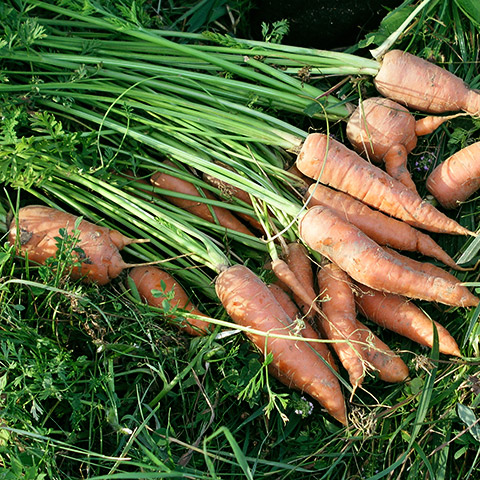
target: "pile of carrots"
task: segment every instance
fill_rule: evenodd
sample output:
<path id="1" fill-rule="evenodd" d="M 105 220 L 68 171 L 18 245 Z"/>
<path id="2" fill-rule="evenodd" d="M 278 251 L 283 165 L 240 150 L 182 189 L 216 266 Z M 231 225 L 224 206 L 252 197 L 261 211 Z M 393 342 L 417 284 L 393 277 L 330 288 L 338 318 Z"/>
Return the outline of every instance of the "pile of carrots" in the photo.
<path id="1" fill-rule="evenodd" d="M 429 301 L 460 308 L 477 306 L 480 300 L 453 275 L 431 263 L 417 261 L 397 251 L 414 252 L 431 257 L 456 270 L 463 270 L 427 233 L 432 232 L 453 235 L 476 236 L 472 232 L 419 196 L 407 168 L 408 154 L 415 148 L 418 136 L 427 135 L 454 116 L 452 112 L 478 114 L 480 96 L 447 71 L 404 52 L 393 50 L 385 55 L 375 83 L 381 97 L 366 99 L 350 117 L 346 130 L 352 149 L 323 133 L 312 133 L 307 137 L 298 154 L 295 166 L 299 176 L 307 186 L 298 215 L 297 241 L 286 244 L 280 241 L 281 252 L 268 263 L 277 281 L 267 284 L 251 269 L 239 263 L 217 272 L 216 293 L 226 312 L 235 323 L 249 328 L 247 336 L 260 351 L 274 354 L 269 372 L 284 384 L 308 394 L 315 399 L 341 424 L 348 425 L 348 416 L 339 376 L 338 360 L 347 373 L 353 392 L 362 385 L 367 375 L 374 371 L 384 382 L 402 382 L 410 375 L 406 363 L 358 319 L 358 313 L 370 321 L 428 347 L 433 348 L 436 329 L 440 354 L 462 356 L 457 343 L 442 325 L 428 317 L 412 300 Z M 58 228 L 78 229 L 82 267 L 72 272 L 73 276 L 104 285 L 131 267 L 128 277 L 144 301 L 159 308 L 170 298 L 170 304 L 188 313 L 177 326 L 190 335 L 206 335 L 212 331 L 208 318 L 192 304 L 186 291 L 168 274 L 156 266 L 133 266 L 122 261 L 119 251 L 132 240 L 116 232 L 45 207 L 31 206 L 20 210 L 10 226 L 9 240 L 19 254 L 41 263 L 54 254 Z M 207 221 L 247 236 L 265 235 L 264 227 L 252 216 L 237 216 L 229 209 L 215 206 L 213 195 L 175 174 L 174 164 L 167 163 L 173 173 L 152 172 L 150 180 L 162 198 Z M 443 208 L 455 208 L 480 188 L 479 145 L 475 144 L 457 153 L 437 168 L 427 180 L 427 187 Z M 233 185 L 223 186 L 242 202 L 251 203 L 251 197 Z M 416 122 L 409 109 L 432 114 L 448 113 L 448 116 L 427 116 Z M 409 75 L 415 76 L 416 92 L 403 83 Z M 176 315 L 166 314 L 168 320 Z"/>

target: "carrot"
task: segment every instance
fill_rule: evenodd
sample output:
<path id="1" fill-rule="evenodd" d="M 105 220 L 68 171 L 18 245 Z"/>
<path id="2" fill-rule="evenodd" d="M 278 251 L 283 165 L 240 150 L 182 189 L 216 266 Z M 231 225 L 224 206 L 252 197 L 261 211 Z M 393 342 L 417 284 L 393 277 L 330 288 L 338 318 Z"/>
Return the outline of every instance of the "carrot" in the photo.
<path id="1" fill-rule="evenodd" d="M 305 300 L 294 294 L 294 299 L 297 304 L 307 318 L 313 316 L 312 303 L 315 302 L 316 294 L 314 286 L 314 277 L 312 268 L 312 264 L 305 246 L 297 242 L 292 242 L 287 245 L 286 263 L 295 276 L 298 283 L 300 283 L 305 289 L 310 301 L 306 304 Z"/>
<path id="2" fill-rule="evenodd" d="M 78 233 L 74 232 L 75 224 L 78 220 L 77 216 L 50 207 L 35 205 L 31 205 L 19 209 L 17 217 L 12 220 L 9 229 L 8 240 L 10 244 L 17 246 L 17 253 L 39 264 L 45 264 L 47 259 L 56 255 L 58 250 L 58 239 L 60 230 L 65 228 L 65 233 L 76 238 L 75 249 L 72 253 L 72 259 L 77 262 L 81 262 L 80 266 L 74 266 L 70 274 L 73 279 L 81 278 L 87 282 L 94 282 L 100 285 L 106 284 L 131 265 L 124 262 L 119 251 L 129 244 L 149 241 L 144 239 L 133 239 L 126 237 L 118 231 L 99 226 L 82 219 L 77 226 Z"/>
<path id="3" fill-rule="evenodd" d="M 432 257 L 455 269 L 462 270 L 448 254 L 429 236 L 423 233 L 406 223 L 373 209 L 349 195 L 320 184 L 313 184 L 309 188 L 304 200 L 308 206 L 323 205 L 332 209 L 335 213 L 353 224 L 380 245 L 387 245 L 395 249 L 416 252 Z"/>
<path id="4" fill-rule="evenodd" d="M 301 313 L 297 305 L 293 301 L 287 293 L 278 286 L 274 284 L 269 284 L 268 287 L 275 298 L 282 307 L 292 321 L 292 322 L 301 318 Z M 329 363 L 332 368 L 338 371 L 338 368 L 331 352 L 327 345 L 325 343 L 317 342 L 312 342 L 310 345 L 315 351 Z M 318 339 L 322 338 L 319 335 L 308 321 L 303 321 L 299 330 L 299 331 L 304 338 Z"/>
<path id="5" fill-rule="evenodd" d="M 380 69 L 374 79 L 375 87 L 379 93 L 406 106 L 411 109 L 431 113 L 440 113 L 458 111 L 462 110 L 472 115 L 480 115 L 480 97 L 479 92 L 468 87 L 463 80 L 441 67 L 421 58 L 399 50 L 391 50 L 383 57 Z"/>
<path id="6" fill-rule="evenodd" d="M 368 158 L 377 163 L 385 162 L 385 168 L 388 173 L 416 193 L 416 187 L 407 168 L 408 154 L 417 146 L 417 137 L 431 133 L 443 123 L 458 115 L 444 116 L 428 116 L 416 121 L 414 117 L 405 107 L 390 99 L 381 97 L 371 97 L 362 101 L 349 118 L 346 129 L 347 136 L 355 151 L 368 156 Z"/>
<path id="7" fill-rule="evenodd" d="M 429 203 L 424 201 L 414 192 L 409 189 L 382 170 L 366 161 L 356 153 L 346 147 L 341 143 L 323 134 L 313 133 L 307 137 L 297 158 L 297 166 L 301 172 L 313 179 L 318 179 L 323 183 L 346 193 L 379 210 L 414 226 L 436 232 L 469 235 L 476 235 L 442 213 Z"/>
<path id="8" fill-rule="evenodd" d="M 321 304 L 325 317 L 318 317 L 321 321 L 329 339 L 336 340 L 348 340 L 348 342 L 337 342 L 333 345 L 343 365 L 349 374 L 349 378 L 354 390 L 362 385 L 367 368 L 376 370 L 380 379 L 389 382 L 402 382 L 408 375 L 408 368 L 401 358 L 397 355 L 368 328 L 359 321 L 356 315 L 356 306 L 350 278 L 337 265 L 330 263 L 323 266 L 318 273 L 319 288 L 324 300 Z"/>
<path id="9" fill-rule="evenodd" d="M 241 221 L 237 219 L 231 211 L 222 207 L 208 205 L 204 202 L 170 195 L 163 193 L 161 194 L 170 202 L 207 221 L 221 225 L 226 228 L 232 230 L 252 236 L 254 235 Z M 201 189 L 188 181 L 167 173 L 159 171 L 152 175 L 151 179 L 151 183 L 159 188 L 177 193 L 195 196 L 200 198 L 215 199 L 213 195 L 207 191 Z"/>
<path id="10" fill-rule="evenodd" d="M 170 308 L 179 308 L 187 311 L 191 314 L 201 316 L 206 316 L 191 303 L 186 292 L 171 275 L 157 267 L 149 266 L 139 266 L 131 269 L 129 273 L 129 277 L 133 282 L 141 298 L 146 301 L 149 305 L 163 309 L 166 300 Z M 210 332 L 212 325 L 205 321 L 190 317 L 186 317 L 178 324 L 180 329 L 193 336 L 202 336 Z M 173 320 L 177 315 L 167 314 L 166 319 Z M 168 298 L 171 294 L 173 298 Z"/>
<path id="11" fill-rule="evenodd" d="M 458 151 L 435 168 L 427 178 L 426 186 L 429 191 L 438 201 L 444 208 L 451 209 L 458 207 L 460 203 L 466 200 L 480 188 L 480 142 L 476 142 Z"/>
<path id="12" fill-rule="evenodd" d="M 364 317 L 381 326 L 410 339 L 419 344 L 432 348 L 434 340 L 433 325 L 437 328 L 438 338 L 439 352 L 448 355 L 461 356 L 459 348 L 455 340 L 445 328 L 437 322 L 432 320 L 423 313 L 422 310 L 402 296 L 391 294 L 370 289 L 361 285 L 358 285 L 360 292 L 355 298 L 358 307 L 360 312 Z"/>
<path id="13" fill-rule="evenodd" d="M 248 193 L 241 189 L 223 181 L 211 175 L 204 173 L 202 177 L 205 182 L 219 189 L 228 199 L 233 197 L 238 199 L 249 205 L 252 205 L 252 201 L 250 196 Z M 264 232 L 264 229 L 262 225 L 256 218 L 251 215 L 241 212 L 237 212 L 238 216 L 252 226 L 252 227 L 260 232 Z"/>
<path id="14" fill-rule="evenodd" d="M 299 224 L 299 233 L 301 238 L 309 247 L 323 255 L 336 264 L 356 281 L 374 289 L 402 295 L 408 297 L 438 302 L 449 305 L 466 307 L 477 305 L 479 301 L 473 294 L 465 294 L 465 290 L 458 284 L 453 284 L 443 278 L 429 275 L 418 270 L 413 269 L 393 256 L 367 236 L 352 224 L 344 220 L 327 207 L 316 206 L 309 209 L 302 217 Z"/>
<path id="15" fill-rule="evenodd" d="M 291 332 L 290 319 L 264 283 L 253 272 L 243 265 L 235 265 L 222 272 L 217 278 L 215 287 L 218 296 L 227 313 L 232 319 L 237 324 L 267 333 L 268 337 L 248 332 L 247 335 L 260 351 L 273 354 L 272 367 L 282 373 L 292 385 L 316 399 L 335 418 L 344 425 L 347 423 L 345 403 L 339 382 L 335 375 L 306 343 L 295 341 L 295 335 Z M 276 338 L 270 335 L 290 335 L 292 339 Z"/>

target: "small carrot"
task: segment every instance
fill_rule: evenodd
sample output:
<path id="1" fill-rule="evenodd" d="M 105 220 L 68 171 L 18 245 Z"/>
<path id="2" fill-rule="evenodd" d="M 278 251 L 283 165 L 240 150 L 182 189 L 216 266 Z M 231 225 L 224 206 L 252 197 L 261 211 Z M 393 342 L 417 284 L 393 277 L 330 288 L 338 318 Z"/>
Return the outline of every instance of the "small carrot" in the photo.
<path id="1" fill-rule="evenodd" d="M 426 186 L 429 191 L 438 201 L 444 208 L 451 209 L 456 208 L 463 202 L 472 196 L 480 187 L 480 142 L 476 142 L 458 151 L 436 167 L 430 174 L 427 179 Z"/>
<path id="2" fill-rule="evenodd" d="M 382 60 L 381 66 L 374 79 L 374 83 L 377 90 L 382 95 L 398 102 L 413 110 L 417 110 L 429 113 L 442 113 L 462 110 L 472 115 L 480 115 L 480 95 L 478 91 L 469 88 L 462 79 L 443 68 L 419 57 L 400 50 L 395 49 L 386 53 Z"/>
<path id="3" fill-rule="evenodd" d="M 129 273 L 129 277 L 133 282 L 140 296 L 150 305 L 163 309 L 166 301 L 169 308 L 178 308 L 184 310 L 193 315 L 205 316 L 199 309 L 192 304 L 185 291 L 171 275 L 158 267 L 148 266 L 139 266 L 131 269 Z M 168 314 L 167 312 L 166 318 L 172 320 L 176 317 L 181 317 L 182 319 L 178 325 L 180 329 L 193 336 L 201 336 L 209 333 L 212 329 L 212 325 L 205 321 L 188 316 Z"/>
<path id="4" fill-rule="evenodd" d="M 292 319 L 292 323 L 300 321 L 300 323 L 293 328 L 298 330 L 301 335 L 306 338 L 317 339 L 317 340 L 321 338 L 320 336 L 308 321 L 301 318 L 302 316 L 298 307 L 286 292 L 278 286 L 274 284 L 269 284 L 268 287 L 276 299 L 285 311 L 290 319 Z M 329 363 L 332 368 L 338 371 L 338 368 L 329 347 L 324 343 L 320 342 L 312 342 L 310 345 L 315 351 Z"/>
<path id="5" fill-rule="evenodd" d="M 433 348 L 434 336 L 433 324 L 437 328 L 439 349 L 440 353 L 461 357 L 461 353 L 455 340 L 445 328 L 437 322 L 430 319 L 423 313 L 421 309 L 405 298 L 401 296 L 377 291 L 358 284 L 359 293 L 355 298 L 359 310 L 364 317 L 384 328 L 388 329 L 412 340 L 417 343 L 428 347 Z"/>
<path id="6" fill-rule="evenodd" d="M 305 342 L 295 341 L 295 336 L 291 331 L 290 319 L 264 283 L 253 272 L 243 265 L 235 265 L 222 272 L 217 278 L 215 287 L 218 296 L 227 313 L 236 324 L 267 333 L 267 337 L 252 333 L 246 333 L 259 350 L 273 355 L 272 367 L 282 373 L 292 385 L 316 399 L 335 418 L 341 423 L 345 425 L 347 421 L 345 404 L 338 379 L 330 369 Z M 274 335 L 290 335 L 291 339 L 278 338 Z"/>
<path id="7" fill-rule="evenodd" d="M 252 236 L 254 235 L 241 221 L 236 218 L 232 212 L 222 207 L 208 205 L 200 199 L 204 198 L 213 200 L 215 197 L 207 191 L 201 189 L 190 182 L 173 175 L 168 174 L 160 170 L 151 176 L 151 183 L 163 190 L 198 197 L 199 201 L 179 196 L 175 196 L 169 195 L 163 192 L 159 192 L 164 197 L 172 203 L 199 217 L 212 223 L 218 224 L 228 229 Z"/>
<path id="8" fill-rule="evenodd" d="M 72 259 L 81 264 L 73 267 L 70 276 L 75 279 L 80 278 L 87 282 L 93 282 L 103 286 L 119 275 L 125 269 L 133 265 L 124 262 L 119 251 L 129 244 L 149 241 L 145 239 L 132 239 L 127 237 L 115 230 L 96 225 L 69 213 L 45 206 L 31 205 L 19 209 L 17 217 L 13 219 L 10 225 L 8 237 L 9 244 L 17 246 L 17 253 L 23 256 L 28 256 L 29 260 L 44 265 L 47 259 L 56 255 L 58 250 L 58 239 L 60 235 L 60 230 L 64 229 L 66 235 L 71 235 L 76 243 L 71 253 Z"/>
<path id="9" fill-rule="evenodd" d="M 309 209 L 300 220 L 299 227 L 300 238 L 311 248 L 317 251 L 335 263 L 351 277 L 358 282 L 375 289 L 386 292 L 399 294 L 407 297 L 439 302 L 448 305 L 469 307 L 477 305 L 479 301 L 473 294 L 466 295 L 463 288 L 442 278 L 428 275 L 423 272 L 413 269 L 393 256 L 367 236 L 352 224 L 344 220 L 327 207 L 316 206 Z"/>
<path id="10" fill-rule="evenodd" d="M 310 177 L 346 193 L 379 210 L 414 226 L 436 232 L 469 235 L 476 235 L 442 213 L 429 203 L 422 200 L 419 196 L 376 166 L 371 164 L 339 142 L 323 134 L 313 133 L 307 137 L 297 158 L 297 166 L 301 172 Z"/>
<path id="11" fill-rule="evenodd" d="M 448 254 L 429 236 L 423 233 L 406 223 L 375 210 L 349 195 L 320 184 L 313 184 L 309 188 L 304 200 L 308 206 L 322 205 L 330 208 L 337 214 L 357 227 L 380 245 L 387 245 L 395 249 L 416 252 L 432 257 L 455 269 L 462 270 Z"/>

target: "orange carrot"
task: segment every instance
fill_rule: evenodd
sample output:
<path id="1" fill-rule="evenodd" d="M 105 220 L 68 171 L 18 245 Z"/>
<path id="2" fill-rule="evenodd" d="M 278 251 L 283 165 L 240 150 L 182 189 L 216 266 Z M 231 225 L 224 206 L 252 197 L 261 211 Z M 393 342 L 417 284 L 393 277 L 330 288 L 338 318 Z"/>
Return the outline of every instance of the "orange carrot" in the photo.
<path id="1" fill-rule="evenodd" d="M 382 170 L 366 161 L 356 153 L 346 147 L 341 143 L 323 134 L 313 133 L 307 137 L 297 158 L 297 167 L 306 175 L 314 179 L 320 178 L 321 183 L 326 184 L 346 193 L 379 210 L 414 226 L 436 232 L 469 235 L 476 235 L 442 213 L 429 203 L 424 201 L 416 194 Z"/>
<path id="2" fill-rule="evenodd" d="M 56 255 L 58 250 L 57 239 L 60 235 L 60 230 L 65 228 L 65 233 L 76 238 L 75 248 L 81 249 L 72 251 L 72 261 L 81 262 L 81 266 L 74 266 L 70 274 L 73 279 L 81 278 L 87 282 L 94 282 L 100 285 L 104 285 L 120 274 L 123 270 L 131 265 L 124 262 L 119 252 L 124 247 L 129 244 L 149 241 L 142 239 L 131 239 L 114 230 L 99 226 L 82 219 L 77 228 L 78 232 L 74 232 L 78 217 L 74 215 L 45 206 L 32 205 L 21 208 L 18 212 L 17 218 L 12 220 L 9 230 L 8 240 L 11 245 L 16 245 L 18 254 L 25 256 L 31 261 L 44 264 L 47 259 Z"/>
<path id="3" fill-rule="evenodd" d="M 461 356 L 459 348 L 455 340 L 443 326 L 427 317 L 416 305 L 401 296 L 377 291 L 358 284 L 360 292 L 355 298 L 359 311 L 368 319 L 381 326 L 408 338 L 419 344 L 432 348 L 434 339 L 433 330 L 434 323 L 438 333 L 439 352 L 448 355 Z"/>
<path id="4" fill-rule="evenodd" d="M 408 368 L 401 358 L 397 355 L 368 328 L 357 319 L 355 301 L 350 278 L 336 265 L 331 263 L 324 266 L 318 273 L 319 288 L 323 296 L 322 309 L 325 314 L 325 318 L 318 317 L 321 321 L 329 339 L 336 340 L 349 340 L 345 342 L 337 342 L 333 345 L 344 366 L 349 374 L 350 381 L 354 389 L 362 385 L 367 368 L 371 368 L 377 371 L 379 378 L 388 382 L 402 382 L 408 375 Z"/>
<path id="5" fill-rule="evenodd" d="M 361 154 L 366 154 L 368 158 L 377 163 L 385 162 L 386 171 L 392 176 L 411 189 L 416 193 L 416 187 L 407 169 L 407 156 L 415 147 L 417 143 L 417 137 L 415 129 L 416 122 L 412 114 L 404 107 L 389 99 L 380 97 L 372 97 L 362 101 L 350 117 L 347 124 L 346 131 L 347 136 L 354 149 Z"/>
<path id="6" fill-rule="evenodd" d="M 398 50 L 391 50 L 384 55 L 380 69 L 373 81 L 379 93 L 412 109 L 430 113 L 443 113 L 463 110 L 472 115 L 480 115 L 480 97 L 479 92 L 468 87 L 463 80 L 441 67 L 411 54 Z"/>
<path id="7" fill-rule="evenodd" d="M 361 338 L 357 329 L 356 320 L 355 302 L 352 290 L 349 284 L 347 275 L 335 265 L 330 263 L 322 267 L 318 272 L 318 286 L 320 294 L 321 307 L 324 314 L 316 317 L 319 327 L 328 339 L 333 341 L 332 345 L 340 361 L 348 373 L 350 382 L 354 389 L 360 387 L 363 382 L 366 371 L 366 364 L 360 350 L 360 344 Z"/>
<path id="8" fill-rule="evenodd" d="M 222 272 L 216 279 L 216 292 L 227 313 L 232 319 L 237 324 L 267 333 L 267 337 L 252 333 L 246 333 L 259 350 L 273 355 L 272 367 L 281 372 L 295 387 L 311 396 L 324 406 L 328 412 L 342 424 L 347 424 L 345 403 L 338 380 L 334 374 L 305 342 L 295 341 L 295 335 L 291 332 L 290 319 L 264 283 L 250 270 L 246 266 L 236 265 Z M 290 335 L 291 339 L 276 338 L 271 335 Z"/>
<path id="9" fill-rule="evenodd" d="M 464 289 L 458 284 L 453 284 L 442 278 L 428 275 L 423 272 L 413 269 L 393 256 L 367 236 L 352 224 L 344 220 L 327 207 L 316 206 L 309 209 L 300 220 L 299 229 L 300 237 L 309 247 L 323 255 L 336 264 L 358 282 L 378 290 L 402 295 L 408 297 L 438 302 L 449 305 L 466 307 L 477 305 L 480 300 L 472 294 L 466 295 Z"/>
<path id="10" fill-rule="evenodd" d="M 305 315 L 309 318 L 313 317 L 312 304 L 315 300 L 316 294 L 314 286 L 314 277 L 312 267 L 312 263 L 308 255 L 306 248 L 301 243 L 293 242 L 287 245 L 286 263 L 295 276 L 298 283 L 302 284 L 311 300 L 309 303 L 305 303 L 305 298 L 303 301 L 298 295 L 294 295 L 294 299 L 297 304 Z"/>
<path id="11" fill-rule="evenodd" d="M 171 275 L 157 267 L 147 266 L 139 266 L 130 270 L 129 277 L 134 283 L 141 298 L 146 301 L 149 305 L 163 309 L 166 301 L 170 309 L 177 308 L 184 310 L 193 315 L 206 316 L 191 303 L 186 292 Z M 212 325 L 205 321 L 190 317 L 183 318 L 181 315 L 167 314 L 166 318 L 172 321 L 176 317 L 180 317 L 181 321 L 178 325 L 180 329 L 193 336 L 201 336 L 206 334 L 212 329 Z"/>
<path id="12" fill-rule="evenodd" d="M 458 151 L 435 168 L 432 173 L 428 176 L 426 184 L 428 190 L 439 202 L 444 208 L 451 209 L 458 207 L 460 203 L 466 200 L 480 188 L 480 142 L 476 142 Z"/>
<path id="13" fill-rule="evenodd" d="M 249 205 L 252 205 L 252 201 L 250 196 L 248 193 L 241 189 L 225 182 L 211 175 L 204 173 L 203 176 L 203 180 L 207 183 L 218 188 L 228 199 L 234 197 L 240 200 Z M 257 219 L 251 215 L 241 212 L 237 212 L 238 216 L 247 222 L 254 228 L 260 232 L 264 231 L 263 227 Z"/>
<path id="14" fill-rule="evenodd" d="M 320 184 L 312 184 L 304 198 L 308 206 L 323 205 L 332 209 L 335 213 L 356 226 L 380 245 L 387 245 L 396 249 L 420 253 L 437 259 L 454 269 L 462 270 L 448 254 L 429 236 L 423 233 L 406 223 L 386 215 L 379 211 L 373 209 L 349 195 Z"/>
<path id="15" fill-rule="evenodd" d="M 275 298 L 285 311 L 292 322 L 301 318 L 301 313 L 297 305 L 293 301 L 287 293 L 278 286 L 274 284 L 269 284 L 268 287 Z M 327 345 L 325 343 L 317 342 L 312 342 L 310 345 L 315 351 L 329 363 L 331 367 L 338 371 L 338 368 L 331 352 Z M 320 339 L 320 336 L 308 321 L 303 321 L 300 325 L 299 332 L 304 338 Z"/>
<path id="16" fill-rule="evenodd" d="M 210 222 L 218 224 L 228 229 L 253 236 L 252 232 L 226 208 L 208 205 L 204 202 L 169 195 L 162 193 L 165 198 L 172 203 L 201 218 Z M 160 171 L 151 176 L 152 184 L 162 189 L 178 193 L 209 199 L 216 199 L 212 194 L 197 187 L 192 183 L 178 177 Z"/>

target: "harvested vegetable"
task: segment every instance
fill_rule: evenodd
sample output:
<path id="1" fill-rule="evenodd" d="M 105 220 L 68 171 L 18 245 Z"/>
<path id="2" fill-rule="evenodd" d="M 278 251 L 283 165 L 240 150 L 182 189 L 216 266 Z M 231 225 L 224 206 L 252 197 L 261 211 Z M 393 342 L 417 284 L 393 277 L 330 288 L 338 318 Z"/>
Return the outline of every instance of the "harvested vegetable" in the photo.
<path id="1" fill-rule="evenodd" d="M 379 210 L 416 227 L 426 229 L 434 232 L 467 235 L 476 235 L 441 212 L 428 202 L 424 201 L 414 192 L 379 168 L 369 163 L 352 150 L 325 134 L 313 133 L 308 136 L 303 145 L 296 162 L 298 169 L 307 176 L 346 193 Z"/>
<path id="2" fill-rule="evenodd" d="M 480 95 L 478 91 L 469 88 L 463 80 L 441 67 L 410 53 L 395 49 L 388 52 L 383 57 L 380 68 L 373 81 L 378 92 L 384 96 L 403 104 L 409 108 L 429 113 L 441 113 L 457 111 L 464 111 L 472 115 L 480 115 Z"/>
<path id="3" fill-rule="evenodd" d="M 394 101 L 387 98 L 377 97 L 372 97 L 362 101 L 349 118 L 346 129 L 347 136 L 355 151 L 361 154 L 365 154 L 368 158 L 377 163 L 385 162 L 385 171 L 416 193 L 416 187 L 407 168 L 408 154 L 417 146 L 417 137 L 431 133 L 440 125 L 451 117 L 430 116 L 422 118 L 417 122 L 414 117 L 406 108 Z"/>
<path id="4" fill-rule="evenodd" d="M 344 220 L 330 209 L 322 206 L 316 206 L 309 209 L 300 220 L 299 229 L 300 236 L 309 247 L 323 255 L 336 264 L 358 282 L 378 290 L 424 300 L 437 302 L 449 305 L 466 307 L 475 306 L 479 303 L 479 299 L 470 293 L 466 294 L 464 289 L 458 284 L 454 284 L 441 277 L 432 276 L 418 270 L 413 269 L 389 253 L 352 224 Z"/>
<path id="5" fill-rule="evenodd" d="M 129 277 L 133 282 L 141 298 L 150 305 L 164 310 L 167 303 L 168 309 L 166 313 L 166 318 L 172 320 L 182 318 L 178 324 L 179 328 L 189 334 L 195 336 L 201 336 L 209 333 L 212 329 L 212 325 L 205 321 L 186 315 L 176 315 L 168 311 L 178 309 L 184 310 L 190 314 L 200 316 L 205 316 L 199 309 L 192 304 L 186 292 L 170 274 L 160 268 L 152 266 L 138 266 L 130 270 Z"/>
<path id="6" fill-rule="evenodd" d="M 457 208 L 460 204 L 466 200 L 480 188 L 480 142 L 476 142 L 456 152 L 435 168 L 427 178 L 426 186 L 429 191 L 438 201 L 444 208 L 451 209 Z"/>
<path id="7" fill-rule="evenodd" d="M 18 214 L 11 222 L 9 230 L 8 240 L 11 245 L 17 246 L 17 253 L 39 264 L 44 264 L 48 258 L 55 256 L 58 250 L 58 239 L 60 230 L 65 228 L 65 234 L 70 236 L 74 239 L 75 247 L 72 251 L 72 259 L 81 264 L 72 268 L 71 277 L 103 285 L 115 278 L 125 269 L 131 266 L 123 261 L 119 251 L 129 244 L 149 241 L 144 239 L 132 239 L 127 237 L 115 230 L 93 224 L 74 215 L 49 207 L 37 205 L 31 205 L 19 209 Z"/>
<path id="8" fill-rule="evenodd" d="M 248 235 L 253 236 L 254 234 L 238 219 L 227 209 L 217 206 L 209 205 L 202 201 L 196 201 L 192 199 L 181 196 L 174 196 L 158 192 L 170 202 L 203 219 L 213 223 L 219 224 L 228 229 Z M 215 198 L 212 194 L 207 191 L 201 189 L 190 182 L 176 176 L 160 171 L 152 175 L 151 180 L 152 184 L 164 190 L 174 192 L 183 195 L 187 195 L 214 200 Z"/>
<path id="9" fill-rule="evenodd" d="M 304 198 L 307 206 L 323 205 L 330 208 L 337 214 L 357 227 L 380 245 L 385 245 L 396 249 L 419 253 L 439 260 L 449 267 L 459 270 L 463 270 L 430 236 L 418 230 L 406 223 L 375 210 L 349 195 L 317 183 L 310 186 Z"/>
<path id="10" fill-rule="evenodd" d="M 455 340 L 443 326 L 429 318 L 421 309 L 404 297 L 397 295 L 378 291 L 359 285 L 359 293 L 355 298 L 358 308 L 364 317 L 377 324 L 410 339 L 419 344 L 432 348 L 434 343 L 434 325 L 437 330 L 439 349 L 440 353 L 461 357 L 461 353 Z"/>
<path id="11" fill-rule="evenodd" d="M 318 273 L 319 290 L 322 297 L 322 307 L 325 317 L 318 317 L 329 339 L 338 341 L 332 344 L 349 376 L 350 382 L 355 389 L 362 385 L 367 370 L 371 369 L 377 371 L 379 378 L 385 381 L 395 383 L 405 380 L 408 375 L 408 368 L 401 358 L 397 355 L 368 328 L 359 321 L 356 315 L 356 308 L 351 278 L 335 264 L 330 263 L 323 266 Z"/>
<path id="12" fill-rule="evenodd" d="M 240 265 L 235 265 L 222 272 L 217 278 L 215 287 L 218 296 L 227 313 L 235 323 L 260 331 L 265 332 L 267 336 L 251 333 L 246 334 L 260 351 L 273 354 L 272 367 L 280 372 L 292 385 L 316 399 L 335 418 L 341 423 L 345 425 L 347 421 L 345 403 L 338 380 L 330 369 L 304 341 L 295 341 L 295 335 L 291 329 L 291 320 L 264 283 L 247 267 Z M 275 335 L 288 335 L 292 338 L 276 338 Z"/>
<path id="13" fill-rule="evenodd" d="M 293 301 L 288 294 L 277 285 L 273 284 L 269 284 L 268 287 L 271 292 L 290 318 L 294 327 L 303 337 L 317 340 L 321 338 L 319 335 L 309 322 L 304 320 L 298 307 Z M 310 345 L 315 351 L 329 363 L 331 367 L 338 371 L 338 368 L 330 350 L 326 343 L 318 342 L 312 342 Z"/>

